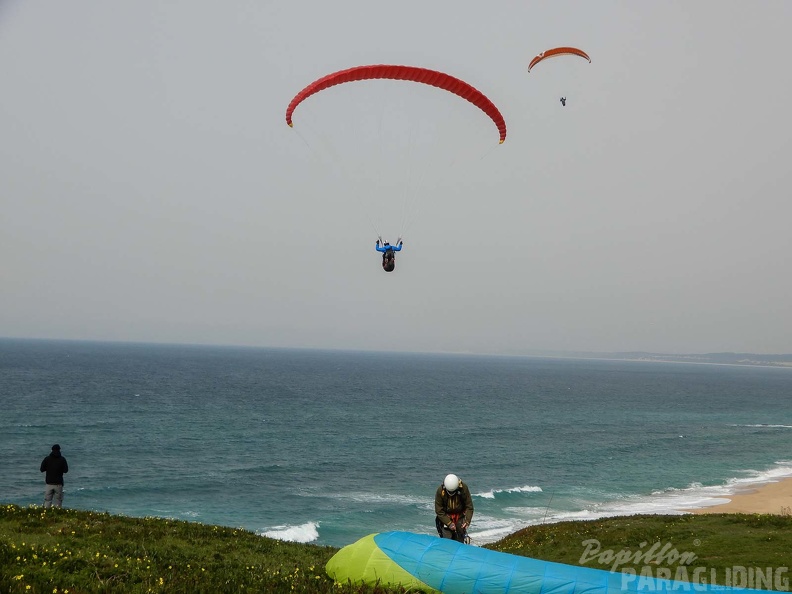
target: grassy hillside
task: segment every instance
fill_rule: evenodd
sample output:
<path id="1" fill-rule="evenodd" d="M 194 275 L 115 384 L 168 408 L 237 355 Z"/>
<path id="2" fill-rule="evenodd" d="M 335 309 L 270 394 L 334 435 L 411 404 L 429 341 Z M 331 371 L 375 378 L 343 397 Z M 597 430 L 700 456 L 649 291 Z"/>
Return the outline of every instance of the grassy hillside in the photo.
<path id="1" fill-rule="evenodd" d="M 208 593 L 227 592 L 388 594 L 402 590 L 335 584 L 324 572 L 325 563 L 338 549 L 272 540 L 244 530 L 155 518 L 131 518 L 94 512 L 1 505 L 0 510 L 0 592 L 51 593 L 127 592 Z M 792 559 L 792 517 L 764 515 L 704 515 L 696 516 L 632 516 L 585 522 L 569 522 L 528 528 L 487 547 L 506 552 L 579 565 L 587 545 L 591 559 L 584 560 L 585 566 L 611 569 L 615 552 L 626 551 L 641 563 L 620 563 L 618 568 L 631 567 L 640 575 L 642 565 L 674 572 L 683 564 L 671 562 L 671 549 L 698 556 L 684 567 L 706 566 L 724 577 L 728 568 L 787 567 Z M 594 554 L 592 540 L 599 542 L 599 554 Z M 656 542 L 654 557 L 648 554 Z M 657 560 L 662 546 L 666 552 Z"/>
<path id="2" fill-rule="evenodd" d="M 617 517 L 591 521 L 549 524 L 527 528 L 486 547 L 500 551 L 547 560 L 602 569 L 621 571 L 632 568 L 638 576 L 645 567 L 656 578 L 658 568 L 668 569 L 673 580 L 678 571 L 691 575 L 697 567 L 707 568 L 707 580 L 716 575 L 714 582 L 728 586 L 726 578 L 739 579 L 742 568 L 768 570 L 791 568 L 781 577 L 792 578 L 792 516 L 764 514 L 703 514 L 699 515 L 642 515 Z"/>

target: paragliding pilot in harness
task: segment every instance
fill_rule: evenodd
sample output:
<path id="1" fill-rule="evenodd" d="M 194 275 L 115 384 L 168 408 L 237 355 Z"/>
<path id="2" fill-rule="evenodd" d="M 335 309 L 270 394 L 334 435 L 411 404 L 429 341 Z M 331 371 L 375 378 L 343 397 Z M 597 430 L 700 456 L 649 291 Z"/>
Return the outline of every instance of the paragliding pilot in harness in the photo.
<path id="1" fill-rule="evenodd" d="M 560 101 L 562 104 L 562 106 L 565 106 L 566 104 L 566 97 L 562 97 L 561 96 Z"/>
<path id="2" fill-rule="evenodd" d="M 382 266 L 384 271 L 391 272 L 395 269 L 395 252 L 401 251 L 403 244 L 401 238 L 397 239 L 397 246 L 392 246 L 387 242 L 382 243 L 382 238 L 378 237 L 374 248 L 379 252 L 382 252 Z"/>
<path id="3" fill-rule="evenodd" d="M 437 490 L 435 498 L 436 526 L 440 538 L 449 538 L 469 545 L 470 539 L 467 533 L 467 528 L 471 522 L 474 512 L 471 494 L 468 487 L 455 474 L 448 474 Z"/>

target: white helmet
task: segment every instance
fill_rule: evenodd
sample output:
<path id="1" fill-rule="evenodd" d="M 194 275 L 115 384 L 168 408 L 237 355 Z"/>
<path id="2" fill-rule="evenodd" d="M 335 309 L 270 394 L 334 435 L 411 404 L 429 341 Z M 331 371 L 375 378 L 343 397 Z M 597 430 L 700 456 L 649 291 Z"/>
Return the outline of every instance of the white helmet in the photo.
<path id="1" fill-rule="evenodd" d="M 454 474 L 448 474 L 444 480 L 444 486 L 447 492 L 454 493 L 458 489 L 460 482 L 459 478 Z"/>

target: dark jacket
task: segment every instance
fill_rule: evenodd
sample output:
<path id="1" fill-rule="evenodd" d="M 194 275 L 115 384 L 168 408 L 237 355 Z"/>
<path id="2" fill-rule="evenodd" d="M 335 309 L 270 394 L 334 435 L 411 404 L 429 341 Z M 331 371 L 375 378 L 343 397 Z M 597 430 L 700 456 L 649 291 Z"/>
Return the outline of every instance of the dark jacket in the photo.
<path id="1" fill-rule="evenodd" d="M 54 451 L 41 462 L 40 472 L 46 472 L 45 480 L 46 484 L 53 485 L 64 485 L 63 474 L 68 473 L 68 465 L 66 459 L 58 452 Z"/>
<path id="2" fill-rule="evenodd" d="M 448 493 L 442 484 L 437 488 L 435 499 L 435 511 L 437 516 L 444 526 L 448 526 L 452 521 L 448 514 L 460 514 L 464 513 L 465 522 L 469 525 L 472 519 L 474 510 L 472 499 L 469 489 L 461 480 L 458 488 L 453 495 Z"/>

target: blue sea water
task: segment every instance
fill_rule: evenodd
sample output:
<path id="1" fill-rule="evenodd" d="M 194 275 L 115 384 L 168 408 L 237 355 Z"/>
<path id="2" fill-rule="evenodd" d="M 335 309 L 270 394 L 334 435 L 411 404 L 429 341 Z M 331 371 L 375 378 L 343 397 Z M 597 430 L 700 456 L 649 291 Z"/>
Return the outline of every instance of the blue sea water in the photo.
<path id="1" fill-rule="evenodd" d="M 272 537 L 341 547 L 369 533 L 391 530 L 434 532 L 433 495 L 447 472 L 459 474 L 473 490 L 476 515 L 470 531 L 474 544 L 486 544 L 529 524 L 637 513 L 670 513 L 713 504 L 742 487 L 792 475 L 792 369 L 596 360 L 380 353 L 50 341 L 0 340 L 0 503 L 42 504 L 44 482 L 38 465 L 57 441 L 69 463 L 64 502 L 67 507 L 139 516 L 161 516 L 244 528 Z"/>

